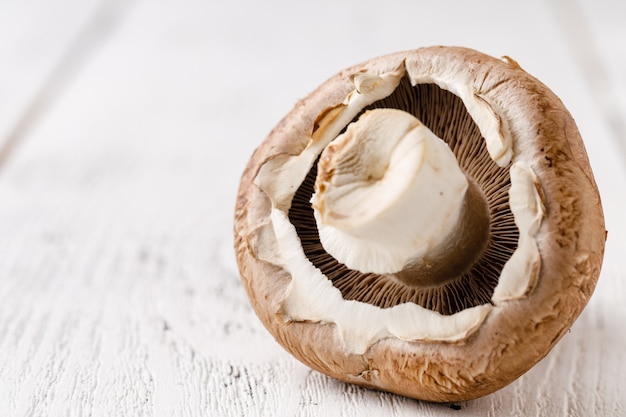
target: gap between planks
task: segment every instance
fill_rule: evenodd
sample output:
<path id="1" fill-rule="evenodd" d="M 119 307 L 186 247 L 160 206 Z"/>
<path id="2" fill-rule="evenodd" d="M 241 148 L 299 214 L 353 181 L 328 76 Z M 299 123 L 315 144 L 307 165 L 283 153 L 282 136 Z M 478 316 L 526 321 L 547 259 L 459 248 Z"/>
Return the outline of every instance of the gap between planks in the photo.
<path id="1" fill-rule="evenodd" d="M 120 22 L 132 0 L 101 0 L 92 15 L 87 20 L 69 43 L 50 72 L 45 78 L 42 86 L 30 102 L 0 145 L 0 173 L 17 149 L 24 141 L 31 130 L 51 107 L 79 71 L 81 67 L 99 48 Z"/>

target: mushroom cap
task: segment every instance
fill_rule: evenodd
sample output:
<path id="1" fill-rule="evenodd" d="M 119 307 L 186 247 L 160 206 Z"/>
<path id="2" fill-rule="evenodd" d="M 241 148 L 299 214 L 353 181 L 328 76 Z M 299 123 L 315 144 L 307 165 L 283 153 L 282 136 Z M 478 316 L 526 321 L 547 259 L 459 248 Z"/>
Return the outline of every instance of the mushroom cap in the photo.
<path id="1" fill-rule="evenodd" d="M 601 202 L 582 140 L 573 118 L 556 95 L 509 58 L 497 59 L 473 50 L 457 47 L 429 47 L 379 57 L 340 72 L 296 104 L 294 108 L 272 131 L 251 158 L 242 176 L 235 209 L 235 250 L 242 280 L 256 314 L 274 337 L 286 350 L 310 367 L 339 380 L 427 401 L 447 402 L 468 400 L 489 394 L 505 386 L 523 374 L 547 354 L 568 330 L 591 297 L 600 272 L 606 236 Z M 354 88 L 352 76 L 361 72 L 386 73 L 400 66 L 404 63 L 407 73 L 430 74 L 439 79 L 460 81 L 476 94 L 496 108 L 507 121 L 512 141 L 513 158 L 522 160 L 532 169 L 538 180 L 536 187 L 545 209 L 545 216 L 535 236 L 541 262 L 536 281 L 524 296 L 496 304 L 477 330 L 459 341 L 408 341 L 390 337 L 379 340 L 362 353 L 347 352 L 335 324 L 326 322 L 286 321 L 281 313 L 281 303 L 291 280 L 290 274 L 280 266 L 260 259 L 256 251 L 255 235 L 271 214 L 272 201 L 253 181 L 265 162 L 282 156 L 297 155 L 307 146 L 319 115 L 341 103 Z"/>

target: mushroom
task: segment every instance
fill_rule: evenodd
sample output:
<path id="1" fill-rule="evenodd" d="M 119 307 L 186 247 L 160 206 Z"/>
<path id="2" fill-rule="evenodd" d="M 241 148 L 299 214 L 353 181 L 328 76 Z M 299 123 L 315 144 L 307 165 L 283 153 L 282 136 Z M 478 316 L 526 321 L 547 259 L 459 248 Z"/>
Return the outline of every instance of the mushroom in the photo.
<path id="1" fill-rule="evenodd" d="M 281 346 L 307 365 L 336 379 L 423 400 L 449 402 L 468 400 L 492 393 L 515 380 L 543 358 L 568 330 L 592 295 L 601 267 L 606 235 L 600 199 L 582 140 L 573 119 L 557 96 L 508 57 L 497 59 L 469 49 L 454 47 L 430 47 L 376 58 L 336 74 L 293 108 L 253 154 L 241 179 L 235 213 L 235 248 L 241 276 L 255 312 Z"/>

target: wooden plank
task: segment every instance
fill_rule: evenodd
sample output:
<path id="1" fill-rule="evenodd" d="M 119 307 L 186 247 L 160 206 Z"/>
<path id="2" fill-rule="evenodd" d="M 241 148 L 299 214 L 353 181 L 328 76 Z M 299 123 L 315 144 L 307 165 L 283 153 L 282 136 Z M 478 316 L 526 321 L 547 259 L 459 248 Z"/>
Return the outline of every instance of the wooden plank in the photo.
<path id="1" fill-rule="evenodd" d="M 621 44 L 626 35 L 626 29 L 623 23 L 626 18 L 626 3 L 612 0 L 568 2 L 563 0 L 557 0 L 557 21 L 566 35 L 570 50 L 580 69 L 590 90 L 594 103 L 600 110 L 621 154 L 622 159 L 626 159 L 626 51 Z"/>
<path id="2" fill-rule="evenodd" d="M 292 2 L 243 2 L 218 5 L 210 2 L 141 1 L 128 8 L 118 26 L 72 77 L 61 95 L 31 129 L 28 138 L 0 173 L 0 396 L 0 415 L 187 416 L 293 415 L 468 416 L 618 416 L 624 414 L 626 360 L 622 354 L 626 340 L 621 328 L 626 312 L 623 301 L 625 265 L 620 237 L 626 236 L 624 222 L 619 218 L 626 181 L 620 170 L 622 160 L 573 56 L 568 53 L 551 11 L 537 1 L 505 6 L 500 2 L 434 2 L 421 6 L 398 1 L 381 10 L 379 3 L 359 1 L 300 6 Z M 528 374 L 494 395 L 455 406 L 430 404 L 339 383 L 299 364 L 276 344 L 255 318 L 240 283 L 232 251 L 232 213 L 238 179 L 252 150 L 295 101 L 340 68 L 378 54 L 435 43 L 464 44 L 497 55 L 509 54 L 561 95 L 574 114 L 588 143 L 610 222 L 609 248 L 601 282 L 588 309 L 556 349 Z"/>
<path id="3" fill-rule="evenodd" d="M 80 1 L 74 0 L 59 0 L 48 2 L 37 0 L 28 0 L 17 2 L 1 2 L 0 10 L 0 166 L 10 153 L 28 133 L 28 129 L 37 123 L 37 119 L 47 110 L 89 52 L 94 49 L 99 39 L 105 35 L 110 24 L 115 21 L 113 12 L 119 7 L 118 0 L 102 3 L 97 0 Z"/>

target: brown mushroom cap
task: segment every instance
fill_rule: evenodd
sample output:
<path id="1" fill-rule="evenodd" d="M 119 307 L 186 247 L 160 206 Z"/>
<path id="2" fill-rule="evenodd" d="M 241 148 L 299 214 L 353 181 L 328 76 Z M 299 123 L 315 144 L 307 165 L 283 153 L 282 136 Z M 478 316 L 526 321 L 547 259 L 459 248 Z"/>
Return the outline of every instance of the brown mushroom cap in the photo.
<path id="1" fill-rule="evenodd" d="M 573 119 L 559 99 L 544 85 L 524 71 L 511 59 L 499 60 L 469 49 L 453 47 L 431 47 L 376 58 L 338 73 L 303 100 L 279 123 L 253 155 L 242 177 L 236 205 L 235 222 L 235 249 L 242 279 L 256 313 L 266 327 L 283 347 L 308 366 L 340 380 L 429 401 L 461 401 L 489 394 L 505 386 L 524 373 L 547 354 L 571 326 L 591 296 L 600 272 L 606 235 L 600 199 L 581 138 Z M 537 190 L 545 207 L 545 216 L 535 237 L 541 260 L 536 281 L 525 296 L 499 303 L 474 333 L 458 342 L 428 341 L 406 341 L 395 338 L 385 338 L 374 343 L 362 354 L 346 352 L 335 324 L 283 320 L 281 304 L 291 280 L 290 274 L 279 266 L 258 258 L 255 235 L 270 215 L 272 204 L 269 198 L 253 181 L 266 161 L 289 155 L 298 155 L 308 144 L 318 116 L 340 104 L 354 88 L 351 76 L 364 71 L 381 74 L 398 68 L 404 62 L 408 72 L 429 73 L 459 79 L 483 99 L 492 104 L 507 121 L 512 139 L 513 157 L 522 157 L 538 178 Z"/>

